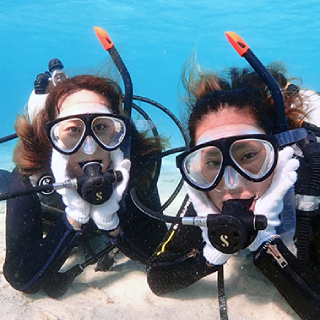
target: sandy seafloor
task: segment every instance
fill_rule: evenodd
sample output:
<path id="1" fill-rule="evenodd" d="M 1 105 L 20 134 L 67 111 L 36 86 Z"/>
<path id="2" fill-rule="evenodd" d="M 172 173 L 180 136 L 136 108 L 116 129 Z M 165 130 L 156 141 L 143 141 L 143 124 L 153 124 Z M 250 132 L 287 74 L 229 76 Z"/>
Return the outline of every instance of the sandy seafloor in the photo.
<path id="1" fill-rule="evenodd" d="M 56 299 L 49 298 L 42 292 L 32 295 L 26 295 L 15 290 L 8 284 L 3 276 L 2 267 L 5 257 L 5 201 L 0 203 L 0 319 L 12 320 L 14 319 L 35 320 L 122 319 L 131 320 L 142 319 L 193 319 L 219 319 L 216 274 L 212 274 L 186 289 L 160 297 L 155 296 L 148 287 L 145 270 L 145 266 L 130 260 L 121 253 L 117 256 L 114 268 L 107 272 L 94 272 L 94 266 L 89 266 L 75 280 L 67 292 L 62 298 Z M 233 257 L 225 266 L 225 289 L 227 298 L 228 314 L 230 320 L 254 319 L 269 320 L 300 319 L 291 309 L 269 281 L 264 277 L 248 258 Z M 13 166 L 11 160 L 12 146 L 3 144 L 1 148 L 0 168 L 12 170 Z M 164 188 L 177 179 L 169 171 L 161 177 L 161 183 Z M 169 208 L 170 214 L 176 214 L 180 200 Z"/>

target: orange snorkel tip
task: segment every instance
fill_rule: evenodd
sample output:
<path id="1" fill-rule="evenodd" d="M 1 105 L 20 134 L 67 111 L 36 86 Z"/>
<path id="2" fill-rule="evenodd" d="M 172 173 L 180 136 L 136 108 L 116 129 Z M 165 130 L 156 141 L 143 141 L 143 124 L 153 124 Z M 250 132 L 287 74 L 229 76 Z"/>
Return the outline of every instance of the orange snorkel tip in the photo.
<path id="1" fill-rule="evenodd" d="M 104 48 L 108 53 L 112 59 L 117 68 L 121 75 L 124 83 L 125 89 L 124 102 L 123 100 L 124 105 L 124 109 L 127 115 L 131 116 L 133 93 L 132 83 L 130 75 L 114 44 L 111 38 L 105 30 L 100 27 L 94 27 L 95 32 L 100 42 Z"/>
<path id="2" fill-rule="evenodd" d="M 243 56 L 243 55 L 247 53 L 247 52 L 250 48 L 249 47 L 246 43 L 239 35 L 234 32 L 232 32 L 228 31 L 230 32 L 225 32 L 225 34 L 228 40 L 233 47 L 238 53 L 242 58 Z"/>
<path id="3" fill-rule="evenodd" d="M 285 110 L 285 106 L 283 96 L 281 90 L 278 85 L 276 81 L 269 71 L 265 67 L 261 62 L 255 55 L 250 48 L 246 43 L 239 35 L 234 32 L 225 32 L 227 38 L 230 43 L 240 56 L 245 58 L 260 77 L 268 87 L 272 95 L 275 107 L 275 115 L 277 124 L 276 133 L 284 132 L 289 130 Z"/>
<path id="4" fill-rule="evenodd" d="M 95 32 L 99 40 L 106 51 L 107 51 L 113 47 L 114 47 L 114 45 L 110 37 L 106 31 L 100 27 L 94 27 Z"/>

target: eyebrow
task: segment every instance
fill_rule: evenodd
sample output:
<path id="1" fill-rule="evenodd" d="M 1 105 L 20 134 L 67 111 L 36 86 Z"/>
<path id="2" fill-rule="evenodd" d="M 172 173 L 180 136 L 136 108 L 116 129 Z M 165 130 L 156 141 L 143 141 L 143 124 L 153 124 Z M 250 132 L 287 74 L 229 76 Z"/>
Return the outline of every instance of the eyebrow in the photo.
<path id="1" fill-rule="evenodd" d="M 207 149 L 202 150 L 202 154 L 204 151 L 204 155 L 206 156 L 210 155 L 208 156 L 212 155 L 214 156 L 217 155 L 221 155 L 221 153 L 220 149 L 219 149 L 216 147 L 215 146 L 213 150 L 213 148 L 207 150 Z"/>

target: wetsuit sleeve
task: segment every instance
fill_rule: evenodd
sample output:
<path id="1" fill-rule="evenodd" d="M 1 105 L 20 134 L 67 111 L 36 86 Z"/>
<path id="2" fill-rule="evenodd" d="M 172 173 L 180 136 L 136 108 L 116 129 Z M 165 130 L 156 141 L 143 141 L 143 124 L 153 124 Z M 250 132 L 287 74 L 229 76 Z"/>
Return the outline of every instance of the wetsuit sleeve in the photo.
<path id="1" fill-rule="evenodd" d="M 28 195 L 12 199 L 7 201 L 6 232 L 6 257 L 4 267 L 4 275 L 8 282 L 16 289 L 28 293 L 33 293 L 38 291 L 49 280 L 52 275 L 58 271 L 68 256 L 73 247 L 78 236 L 78 232 L 73 229 L 68 222 L 65 215 L 52 227 L 48 234 L 44 238 L 41 210 L 41 205 L 37 195 Z M 9 192 L 16 190 L 22 190 L 31 187 L 29 179 L 21 174 L 15 169 L 11 175 L 9 187 Z"/>
<path id="2" fill-rule="evenodd" d="M 205 243 L 202 238 L 202 233 L 200 228 L 195 226 L 186 226 L 176 224 L 171 227 L 163 241 L 148 262 L 147 271 L 147 277 L 148 283 L 151 289 L 155 294 L 160 295 L 176 290 L 184 288 L 190 285 L 204 277 L 218 270 L 219 266 L 214 266 L 207 263 L 203 255 L 203 248 Z M 187 198 L 179 211 L 186 212 L 185 216 L 195 216 L 195 212 L 192 205 Z"/>

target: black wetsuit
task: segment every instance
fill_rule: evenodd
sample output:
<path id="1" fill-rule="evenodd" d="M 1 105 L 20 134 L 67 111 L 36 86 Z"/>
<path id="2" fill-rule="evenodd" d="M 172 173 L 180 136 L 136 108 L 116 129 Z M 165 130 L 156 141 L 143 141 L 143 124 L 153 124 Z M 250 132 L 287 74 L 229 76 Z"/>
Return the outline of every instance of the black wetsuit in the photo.
<path id="1" fill-rule="evenodd" d="M 204 277 L 218 270 L 221 266 L 214 266 L 207 262 L 203 254 L 203 248 L 205 243 L 202 237 L 202 231 L 200 227 L 177 224 L 171 227 L 164 239 L 155 252 L 149 260 L 147 268 L 147 278 L 149 286 L 155 294 L 160 295 L 173 291 L 187 287 Z M 311 267 L 309 263 L 299 261 L 287 248 L 278 236 L 276 236 L 268 242 L 262 244 L 258 250 L 253 254 L 253 261 L 255 265 L 275 286 L 280 293 L 297 314 L 304 320 L 311 320 L 319 318 L 320 310 L 320 280 L 319 273 L 314 271 L 314 267 Z M 196 212 L 187 196 L 179 212 L 180 216 L 196 216 Z M 270 247 L 275 249 L 276 255 L 270 249 Z M 320 251 L 315 255 L 320 256 Z"/>
<path id="2" fill-rule="evenodd" d="M 218 270 L 219 266 L 210 265 L 203 255 L 203 248 L 205 243 L 202 237 L 202 230 L 196 226 L 188 226 L 177 224 L 171 227 L 166 236 L 154 254 L 149 261 L 147 270 L 148 278 L 148 283 L 152 291 L 157 295 L 161 295 L 174 290 L 185 288 L 204 277 Z M 188 197 L 186 197 L 179 213 L 180 216 L 196 216 L 196 213 Z"/>
<path id="3" fill-rule="evenodd" d="M 58 193 L 55 192 L 49 195 L 33 194 L 13 199 L 7 201 L 6 236 L 6 257 L 4 267 L 4 275 L 8 282 L 16 289 L 28 293 L 35 293 L 53 279 L 70 254 L 74 247 L 84 245 L 84 250 L 94 252 L 103 248 L 111 243 L 130 258 L 145 264 L 163 238 L 167 230 L 165 223 L 150 218 L 136 208 L 128 194 L 120 205 L 119 215 L 121 231 L 119 236 L 113 240 L 106 232 L 99 230 L 91 219 L 83 226 L 81 231 L 74 230 L 67 220 L 64 211 L 64 206 Z M 29 177 L 21 175 L 16 168 L 12 173 L 8 192 L 28 188 L 38 182 L 43 175 L 48 175 L 48 173 Z M 159 199 L 156 191 L 148 198 L 155 206 L 159 205 Z M 32 183 L 32 179 L 37 181 Z"/>

